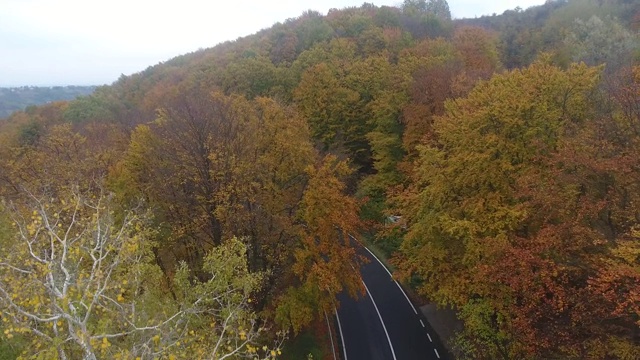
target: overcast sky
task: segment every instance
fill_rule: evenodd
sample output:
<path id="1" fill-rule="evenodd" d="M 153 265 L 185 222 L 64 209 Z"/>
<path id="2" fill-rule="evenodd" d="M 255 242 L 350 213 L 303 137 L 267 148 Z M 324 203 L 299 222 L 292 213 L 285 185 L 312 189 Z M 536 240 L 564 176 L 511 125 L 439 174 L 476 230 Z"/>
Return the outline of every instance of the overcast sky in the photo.
<path id="1" fill-rule="evenodd" d="M 48 85 L 79 85 L 110 84 L 122 74 L 128 75 L 143 70 L 148 66 L 197 49 L 211 47 L 221 42 L 252 34 L 261 29 L 300 15 L 304 11 L 310 9 L 326 13 L 329 9 L 361 5 L 365 0 L 229 0 L 225 1 L 201 0 L 0 0 L 0 86 Z M 544 0 L 448 0 L 453 16 L 457 18 L 496 13 L 519 6 L 523 8 L 544 3 Z M 401 0 L 367 0 L 378 6 L 401 4 Z"/>

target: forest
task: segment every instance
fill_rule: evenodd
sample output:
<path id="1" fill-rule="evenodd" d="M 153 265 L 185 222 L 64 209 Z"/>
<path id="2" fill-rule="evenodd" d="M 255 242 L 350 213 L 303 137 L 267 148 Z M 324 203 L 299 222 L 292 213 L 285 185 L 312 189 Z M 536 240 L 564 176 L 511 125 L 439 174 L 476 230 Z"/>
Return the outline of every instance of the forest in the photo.
<path id="1" fill-rule="evenodd" d="M 59 101 L 16 112 L 0 123 L 0 349 L 0 358 L 75 359 L 287 358 L 286 345 L 297 336 L 323 325 L 325 312 L 332 313 L 339 293 L 361 296 L 364 290 L 356 269 L 361 262 L 348 240 L 351 234 L 382 249 L 400 281 L 420 299 L 456 310 L 465 327 L 451 342 L 451 352 L 459 359 L 640 359 L 640 7 L 635 0 L 548 0 L 544 5 L 472 19 L 452 19 L 446 0 L 405 0 L 398 8 L 373 5 L 331 10 L 325 15 L 311 10 L 258 33 L 177 57 L 118 80 L 74 101 Z"/>
<path id="2" fill-rule="evenodd" d="M 95 90 L 96 86 L 60 86 L 46 87 L 25 86 L 21 87 L 8 87 L 4 88 L 0 87 L 0 119 L 7 117 L 16 111 L 25 110 L 28 106 L 41 105 L 50 102 L 66 100 L 73 100 L 80 96 L 85 96 L 90 94 Z"/>

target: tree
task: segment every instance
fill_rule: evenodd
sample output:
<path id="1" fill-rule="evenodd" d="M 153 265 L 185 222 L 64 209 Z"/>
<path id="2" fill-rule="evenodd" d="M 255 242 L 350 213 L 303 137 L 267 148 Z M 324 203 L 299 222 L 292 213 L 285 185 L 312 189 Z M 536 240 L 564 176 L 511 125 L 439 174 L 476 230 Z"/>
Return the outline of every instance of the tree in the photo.
<path id="1" fill-rule="evenodd" d="M 275 67 L 271 60 L 265 57 L 249 57 L 239 59 L 230 64 L 226 67 L 222 76 L 221 84 L 224 91 L 228 94 L 234 93 L 243 95 L 249 98 L 254 98 L 258 96 L 267 96 L 278 80 Z"/>
<path id="2" fill-rule="evenodd" d="M 209 97 L 178 99 L 173 107 L 161 112 L 157 123 L 138 127 L 132 136 L 132 143 L 121 173 L 114 176 L 123 192 L 138 189 L 125 197 L 134 199 L 136 194 L 146 197 L 156 214 L 159 228 L 157 258 L 169 274 L 173 273 L 179 260 L 186 260 L 199 278 L 208 274 L 199 272 L 206 250 L 220 246 L 225 238 L 237 235 L 246 242 L 250 270 L 267 272 L 258 307 L 266 307 L 268 311 L 279 307 L 282 293 L 291 288 L 313 273 L 307 266 L 312 259 L 325 259 L 322 264 L 330 268 L 354 264 L 353 252 L 346 244 L 338 245 L 336 226 L 356 235 L 357 210 L 353 199 L 346 195 L 344 183 L 336 179 L 345 176 L 346 163 L 329 161 L 317 174 L 312 165 L 318 156 L 312 149 L 307 124 L 298 113 L 267 98 L 258 98 L 251 101 L 239 96 L 227 96 L 217 93 Z M 340 271 L 332 271 L 331 287 L 315 294 L 311 301 L 319 302 L 325 310 L 343 287 L 353 288 L 354 276 L 340 267 Z M 320 226 L 311 227 L 311 215 L 302 217 L 303 210 L 308 214 L 330 214 Z M 313 306 L 310 317 L 294 322 L 298 331 L 317 315 Z M 310 194 L 317 192 L 318 200 L 306 201 Z M 310 239 L 322 239 L 322 244 L 314 245 Z M 308 260 L 299 259 L 296 254 L 305 254 Z M 314 190 L 329 183 L 332 187 Z M 281 321 L 285 327 L 291 326 L 291 322 Z"/>
<path id="3" fill-rule="evenodd" d="M 557 341 L 566 341 L 573 332 L 565 320 L 566 305 L 586 288 L 586 282 L 570 283 L 568 279 L 578 279 L 571 262 L 593 251 L 600 251 L 593 231 L 577 226 L 590 217 L 571 209 L 576 218 L 551 219 L 545 218 L 555 206 L 541 207 L 552 195 L 558 202 L 577 204 L 567 198 L 574 194 L 564 187 L 564 192 L 550 194 L 544 185 L 554 176 L 553 167 L 544 164 L 557 150 L 568 123 L 584 121 L 589 108 L 586 96 L 596 83 L 599 70 L 576 64 L 566 72 L 540 61 L 526 69 L 495 76 L 487 82 L 481 83 L 465 98 L 447 102 L 445 115 L 436 119 L 434 125 L 436 140 L 421 147 L 413 184 L 405 193 L 401 213 L 408 222 L 408 232 L 402 244 L 398 265 L 405 275 L 420 278 L 419 291 L 442 305 L 452 305 L 462 308 L 468 334 L 474 345 L 475 356 L 486 358 L 522 358 L 551 355 L 544 351 L 561 346 Z M 540 174 L 549 174 L 534 181 L 540 186 L 534 193 L 523 190 L 528 178 Z M 532 201 L 534 194 L 546 197 L 540 203 Z M 596 202 L 589 206 L 590 211 L 597 211 Z M 546 334 L 541 329 L 554 329 Z"/>
<path id="4" fill-rule="evenodd" d="M 451 20 L 451 15 L 450 11 L 449 6 L 446 0 L 405 0 L 402 6 L 403 12 L 404 12 L 410 15 L 425 14 L 430 14 L 442 20 Z"/>
<path id="5" fill-rule="evenodd" d="M 425 141 L 432 132 L 433 117 L 444 114 L 445 100 L 454 97 L 453 85 L 455 77 L 464 70 L 459 51 L 454 44 L 440 38 L 433 40 L 425 40 L 406 53 L 401 63 L 398 73 L 409 72 L 412 76 L 406 90 L 409 99 L 403 109 L 402 118 L 404 126 L 403 139 L 403 146 L 408 155 L 404 160 L 409 163 L 414 160 L 417 154 L 416 146 Z"/>
<path id="6" fill-rule="evenodd" d="M 153 264 L 150 239 L 152 231 L 148 226 L 148 214 L 141 208 L 120 211 L 114 204 L 110 193 L 89 194 L 75 191 L 53 198 L 47 195 L 37 196 L 25 190 L 26 198 L 22 203 L 14 202 L 6 204 L 13 222 L 13 235 L 3 239 L 0 266 L 0 303 L 7 339 L 18 333 L 32 341 L 32 345 L 24 349 L 23 355 L 39 358 L 117 358 L 193 356 L 218 359 L 234 356 L 257 356 L 258 352 L 269 358 L 271 352 L 260 350 L 256 340 L 264 330 L 250 309 L 249 298 L 260 282 L 261 275 L 249 273 L 246 265 L 244 244 L 234 238 L 207 255 L 204 268 L 210 276 L 203 282 L 193 281 L 185 264 L 181 266 L 172 284 L 163 283 L 159 268 Z"/>
<path id="7" fill-rule="evenodd" d="M 297 55 L 298 40 L 296 34 L 289 28 L 283 25 L 281 30 L 275 31 L 272 36 L 272 48 L 270 51 L 270 58 L 274 65 L 278 65 L 282 63 L 291 63 L 296 59 Z"/>
<path id="8" fill-rule="evenodd" d="M 155 123 L 138 127 L 133 134 L 128 154 L 121 169 L 113 174 L 120 190 L 130 198 L 135 198 L 136 194 L 145 196 L 156 211 L 157 221 L 165 229 L 158 249 L 169 268 L 178 260 L 182 259 L 194 266 L 200 262 L 206 249 L 220 244 L 224 238 L 237 235 L 251 241 L 250 252 L 251 268 L 265 270 L 281 258 L 278 253 L 286 250 L 289 239 L 285 232 L 300 196 L 304 182 L 304 169 L 312 160 L 313 155 L 307 127 L 302 118 L 292 109 L 280 106 L 276 101 L 261 98 L 249 101 L 240 96 L 203 95 L 194 90 L 197 95 L 173 100 Z"/>
<path id="9" fill-rule="evenodd" d="M 426 5 L 426 12 L 434 14 L 437 17 L 443 20 L 451 20 L 451 14 L 449 6 L 446 0 L 430 0 Z"/>
<path id="10" fill-rule="evenodd" d="M 434 38 L 441 37 L 448 37 L 451 31 L 451 15 L 446 1 L 442 0 L 404 0 L 402 7 L 402 13 L 401 22 L 404 28 L 411 33 L 414 39 L 422 39 L 426 37 Z"/>
<path id="11" fill-rule="evenodd" d="M 633 52 L 640 48 L 640 40 L 614 19 L 602 19 L 594 15 L 587 21 L 576 19 L 571 30 L 565 39 L 564 44 L 571 50 L 573 61 L 583 61 L 589 65 L 593 65 L 607 64 L 607 68 L 612 71 L 616 71 L 629 62 L 633 55 Z"/>
<path id="12" fill-rule="evenodd" d="M 308 10 L 297 19 L 295 29 L 296 36 L 298 40 L 297 45 L 297 51 L 301 52 L 310 48 L 317 43 L 329 40 L 334 36 L 334 29 L 331 27 L 320 13 Z"/>
<path id="13" fill-rule="evenodd" d="M 140 126 L 134 131 L 128 153 L 124 162 L 122 193 L 134 192 L 127 197 L 145 196 L 157 213 L 157 218 L 169 233 L 159 248 L 173 247 L 172 253 L 193 266 L 201 261 L 206 250 L 221 244 L 224 238 L 225 210 L 233 206 L 229 201 L 234 197 L 247 195 L 238 193 L 250 189 L 238 185 L 251 169 L 243 163 L 256 135 L 248 102 L 239 96 L 226 97 L 221 94 L 205 95 L 197 89 L 182 90 L 192 96 L 177 96 L 167 103 L 167 108 L 158 112 L 158 119 L 154 124 Z"/>
<path id="14" fill-rule="evenodd" d="M 109 168 L 119 160 L 126 147 L 126 134 L 117 126 L 113 124 L 84 123 L 79 132 L 69 122 L 60 124 L 45 124 L 37 126 L 38 132 L 34 137 L 30 136 L 31 141 L 25 143 L 19 139 L 11 139 L 11 133 L 7 134 L 9 141 L 3 142 L 3 174 L 0 178 L 0 193 L 10 198 L 21 192 L 20 187 L 27 187 L 41 191 L 54 191 L 74 185 L 86 190 L 94 186 L 95 180 L 106 176 Z M 33 124 L 42 124 L 43 120 L 39 120 Z"/>
<path id="15" fill-rule="evenodd" d="M 335 70 L 326 63 L 321 63 L 305 71 L 300 82 L 294 92 L 294 100 L 301 112 L 308 121 L 312 137 L 324 145 L 323 150 L 338 153 L 342 152 L 351 157 L 358 166 L 366 167 L 370 152 L 367 142 L 364 136 L 368 129 L 364 115 L 364 106 L 366 100 L 362 99 L 360 93 L 344 83 L 346 79 L 345 69 L 341 67 Z"/>
<path id="16" fill-rule="evenodd" d="M 286 328 L 292 328 L 296 334 L 316 317 L 333 310 L 336 305 L 336 296 L 344 290 L 353 297 L 363 293 L 361 275 L 357 270 L 362 260 L 351 245 L 350 235 L 358 233 L 360 222 L 358 218 L 357 205 L 354 199 L 344 194 L 345 185 L 341 178 L 352 172 L 344 161 L 339 161 L 335 156 L 327 155 L 318 165 L 308 167 L 309 181 L 304 192 L 297 215 L 300 223 L 297 229 L 301 244 L 294 251 L 293 273 L 298 279 L 280 298 L 275 318 Z"/>
<path id="17" fill-rule="evenodd" d="M 70 103 L 69 106 L 64 113 L 65 120 L 74 123 L 78 123 L 88 121 L 113 121 L 115 115 L 111 109 L 112 105 L 108 103 L 104 96 L 92 95 L 81 97 Z"/>
<path id="18" fill-rule="evenodd" d="M 464 66 L 464 77 L 468 78 L 467 84 L 461 84 L 457 84 L 458 88 L 462 87 L 464 90 L 458 90 L 456 96 L 462 96 L 467 94 L 479 79 L 487 79 L 500 70 L 501 68 L 496 40 L 492 34 L 482 28 L 463 27 L 456 30 L 452 42 L 459 54 Z M 458 83 L 462 80 L 458 79 Z"/>

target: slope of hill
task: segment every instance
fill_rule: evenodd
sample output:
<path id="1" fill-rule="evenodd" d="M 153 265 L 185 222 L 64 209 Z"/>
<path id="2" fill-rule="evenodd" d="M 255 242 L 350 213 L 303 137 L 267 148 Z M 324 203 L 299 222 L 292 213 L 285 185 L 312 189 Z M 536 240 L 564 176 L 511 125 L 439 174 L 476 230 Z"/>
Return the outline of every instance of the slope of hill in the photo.
<path id="1" fill-rule="evenodd" d="M 344 290 L 356 295 L 362 285 L 352 270 L 359 260 L 344 240 L 347 233 L 375 233 L 375 242 L 392 258 L 398 276 L 426 300 L 457 308 L 466 330 L 451 342 L 456 356 L 481 359 L 598 358 L 636 359 L 639 353 L 640 291 L 640 119 L 639 8 L 635 1 L 593 0 L 548 1 L 545 5 L 489 17 L 451 21 L 446 0 L 406 1 L 398 8 L 371 5 L 330 11 L 327 16 L 311 11 L 250 36 L 177 57 L 115 82 L 75 101 L 53 103 L 13 114 L 0 128 L 0 195 L 27 220 L 32 212 L 24 190 L 51 198 L 81 191 L 96 199 L 108 192 L 121 209 L 144 207 L 149 217 L 140 227 L 139 241 L 149 249 L 143 257 L 162 286 L 149 293 L 150 308 L 187 299 L 189 284 L 206 281 L 217 260 L 206 255 L 236 237 L 249 272 L 260 276 L 246 277 L 251 294 L 227 299 L 250 311 L 244 320 L 260 318 L 275 324 L 272 328 L 296 332 L 313 327 L 334 306 L 336 294 Z M 206 351 L 215 339 L 200 334 L 223 333 L 214 303 L 205 320 L 176 324 L 166 337 L 109 339 L 109 349 L 143 349 L 137 340 L 170 351 L 177 340 L 185 346 L 181 351 Z M 116 332 L 121 324 L 101 322 L 91 329 Z M 248 336 L 247 323 L 239 320 L 237 339 Z M 111 297 L 126 300 L 132 290 L 124 287 Z M 13 329 L 31 326 L 16 314 Z M 395 224 L 384 223 L 390 214 L 400 216 Z M 9 270 L 1 275 L 13 280 L 18 276 Z M 30 253 L 18 247 L 15 254 Z M 17 286 L 24 292 L 35 287 Z"/>

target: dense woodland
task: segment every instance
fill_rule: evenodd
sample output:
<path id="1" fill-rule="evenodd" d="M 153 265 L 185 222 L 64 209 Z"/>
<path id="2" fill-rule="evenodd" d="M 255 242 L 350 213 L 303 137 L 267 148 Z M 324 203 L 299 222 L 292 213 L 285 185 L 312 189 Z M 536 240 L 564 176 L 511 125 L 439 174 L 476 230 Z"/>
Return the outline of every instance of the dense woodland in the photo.
<path id="1" fill-rule="evenodd" d="M 366 235 L 389 256 L 398 277 L 422 298 L 457 310 L 466 327 L 452 342 L 455 357 L 481 359 L 639 359 L 640 347 L 640 8 L 635 0 L 550 0 L 544 5 L 476 19 L 452 20 L 446 0 L 407 0 L 398 8 L 371 5 L 330 11 L 327 16 L 311 11 L 247 37 L 178 57 L 97 89 L 92 95 L 69 102 L 56 102 L 16 113 L 0 124 L 0 300 L 3 332 L 2 353 L 38 358 L 202 358 L 279 357 L 285 331 L 291 338 L 333 310 L 336 293 L 362 294 L 357 258 L 346 235 Z M 395 224 L 385 220 L 391 215 L 400 216 Z"/>
<path id="2" fill-rule="evenodd" d="M 58 86 L 46 87 L 24 86 L 22 87 L 12 87 L 0 88 L 0 119 L 7 117 L 15 111 L 24 110 L 29 106 L 45 104 L 51 102 L 65 100 L 73 100 L 80 96 L 85 96 L 90 94 L 95 90 L 96 86 Z"/>

